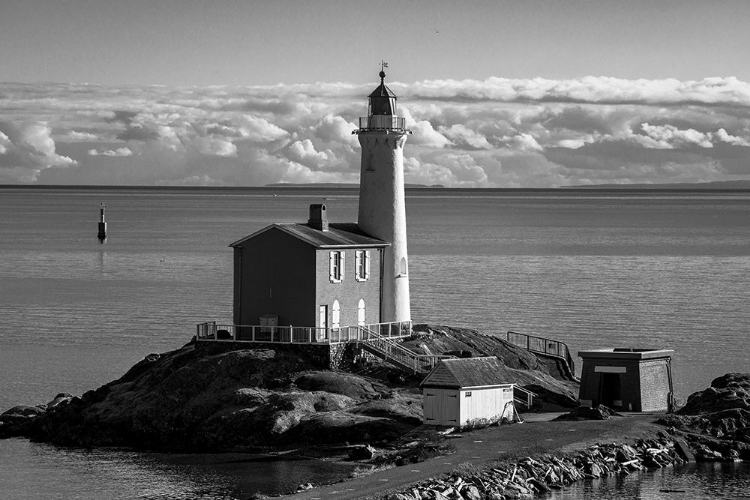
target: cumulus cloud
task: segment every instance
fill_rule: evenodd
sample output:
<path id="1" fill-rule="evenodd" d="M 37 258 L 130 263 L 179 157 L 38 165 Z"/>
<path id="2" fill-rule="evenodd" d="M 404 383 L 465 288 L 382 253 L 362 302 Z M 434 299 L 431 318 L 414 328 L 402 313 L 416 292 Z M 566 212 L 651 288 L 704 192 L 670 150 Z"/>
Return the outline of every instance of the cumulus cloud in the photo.
<path id="1" fill-rule="evenodd" d="M 70 130 L 62 139 L 73 141 L 96 141 L 100 138 L 95 134 Z"/>
<path id="2" fill-rule="evenodd" d="M 132 156 L 132 152 L 129 148 L 125 147 L 121 147 L 113 150 L 104 150 L 100 151 L 95 149 L 88 150 L 88 155 L 93 156 L 98 156 L 100 155 L 112 157 L 121 157 Z"/>
<path id="3" fill-rule="evenodd" d="M 709 148 L 713 147 L 710 134 L 703 133 L 693 129 L 681 130 L 672 125 L 665 125 L 659 126 L 643 123 L 640 128 L 651 141 L 643 144 L 647 147 L 653 147 L 665 149 L 688 145 L 694 145 L 705 148 Z"/>
<path id="4" fill-rule="evenodd" d="M 471 129 L 465 125 L 460 123 L 458 123 L 448 127 L 441 128 L 441 132 L 450 139 L 459 147 L 463 149 L 491 149 L 492 147 L 485 136 Z"/>
<path id="5" fill-rule="evenodd" d="M 412 134 L 407 141 L 404 153 L 406 182 L 467 187 L 545 187 L 584 184 L 650 182 L 692 182 L 750 177 L 750 85 L 735 78 L 708 78 L 694 81 L 662 80 L 628 80 L 604 77 L 587 77 L 572 80 L 534 79 L 439 80 L 388 84 L 399 96 L 399 110 Z M 357 136 L 352 134 L 367 109 L 366 97 L 378 82 L 362 85 L 344 83 L 204 88 L 131 87 L 115 89 L 93 86 L 52 84 L 54 92 L 45 92 L 45 85 L 30 85 L 20 91 L 24 99 L 6 107 L 0 91 L 0 183 L 74 183 L 184 185 L 260 185 L 279 182 L 356 182 L 359 174 L 360 152 Z M 45 123 L 33 119 L 44 115 Z"/>
<path id="6" fill-rule="evenodd" d="M 56 153 L 56 143 L 51 136 L 51 127 L 45 122 L 35 122 L 16 124 L 0 121 L 0 182 L 21 182 L 25 183 L 37 181 L 40 174 L 43 170 L 54 168 L 64 168 L 78 164 L 74 159 Z"/>

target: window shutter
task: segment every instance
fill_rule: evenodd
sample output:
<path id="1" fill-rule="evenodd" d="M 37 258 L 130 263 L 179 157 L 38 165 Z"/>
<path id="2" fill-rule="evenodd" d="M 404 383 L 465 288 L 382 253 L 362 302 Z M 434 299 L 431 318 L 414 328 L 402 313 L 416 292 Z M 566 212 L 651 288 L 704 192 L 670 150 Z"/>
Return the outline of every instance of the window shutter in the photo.
<path id="1" fill-rule="evenodd" d="M 335 263 L 334 258 L 335 260 L 334 252 L 329 252 L 329 278 L 331 282 L 333 282 L 335 278 L 334 273 Z"/>
<path id="2" fill-rule="evenodd" d="M 370 276 L 370 251 L 368 250 L 369 251 L 365 251 L 363 256 L 365 260 L 365 274 L 364 276 L 365 280 L 368 280 Z"/>
<path id="3" fill-rule="evenodd" d="M 356 251 L 355 252 L 355 276 L 357 281 L 361 281 L 362 277 L 360 273 L 360 268 L 362 264 L 362 262 L 363 252 L 358 250 Z"/>
<path id="4" fill-rule="evenodd" d="M 345 252 L 343 251 L 341 252 L 340 253 L 340 269 L 338 279 L 338 281 L 343 281 L 345 274 Z"/>

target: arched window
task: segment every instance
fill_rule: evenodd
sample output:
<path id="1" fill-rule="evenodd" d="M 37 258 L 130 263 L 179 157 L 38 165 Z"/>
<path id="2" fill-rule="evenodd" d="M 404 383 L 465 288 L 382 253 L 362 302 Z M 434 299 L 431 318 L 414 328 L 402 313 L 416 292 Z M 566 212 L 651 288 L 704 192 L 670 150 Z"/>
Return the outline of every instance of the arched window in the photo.
<path id="1" fill-rule="evenodd" d="M 336 329 L 340 327 L 340 306 L 338 301 L 334 300 L 332 308 L 332 328 Z"/>
<path id="2" fill-rule="evenodd" d="M 358 303 L 358 316 L 357 314 L 358 322 L 358 326 L 364 326 L 366 321 L 366 318 L 365 303 L 363 299 L 360 299 Z"/>
<path id="3" fill-rule="evenodd" d="M 400 261 L 399 271 L 399 275 L 401 276 L 405 276 L 408 274 L 407 271 L 407 262 L 405 257 L 402 257 Z"/>

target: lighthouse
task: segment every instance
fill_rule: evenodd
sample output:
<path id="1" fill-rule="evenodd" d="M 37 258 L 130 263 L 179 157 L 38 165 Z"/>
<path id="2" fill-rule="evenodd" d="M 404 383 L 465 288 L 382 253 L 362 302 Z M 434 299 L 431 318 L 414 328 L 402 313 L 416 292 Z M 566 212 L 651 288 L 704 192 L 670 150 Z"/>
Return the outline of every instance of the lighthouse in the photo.
<path id="1" fill-rule="evenodd" d="M 404 183 L 403 152 L 407 137 L 412 131 L 405 129 L 405 118 L 397 116 L 396 95 L 383 83 L 386 75 L 383 69 L 388 66 L 384 63 L 379 74 L 381 83 L 369 96 L 368 115 L 359 119 L 359 129 L 355 131 L 362 149 L 358 219 L 358 227 L 367 234 L 392 244 L 385 248 L 382 263 L 381 322 L 411 322 L 410 304 Z"/>

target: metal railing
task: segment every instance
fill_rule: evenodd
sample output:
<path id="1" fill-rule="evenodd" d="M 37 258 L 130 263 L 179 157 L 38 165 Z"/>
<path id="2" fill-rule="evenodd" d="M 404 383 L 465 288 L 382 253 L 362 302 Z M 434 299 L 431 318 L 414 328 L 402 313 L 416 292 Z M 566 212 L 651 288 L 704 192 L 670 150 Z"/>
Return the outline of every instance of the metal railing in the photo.
<path id="1" fill-rule="evenodd" d="M 396 130 L 405 130 L 405 118 L 391 115 L 371 115 L 373 116 L 361 117 L 359 119 L 359 126 L 360 130 L 387 130 L 391 129 Z"/>
<path id="2" fill-rule="evenodd" d="M 513 388 L 513 398 L 516 403 L 523 405 L 528 409 L 531 409 L 533 405 L 533 399 L 536 395 L 536 394 L 521 387 L 514 383 Z"/>
<path id="3" fill-rule="evenodd" d="M 506 339 L 510 343 L 526 349 L 531 352 L 535 352 L 558 357 L 564 359 L 567 363 L 571 376 L 575 379 L 575 364 L 572 356 L 566 344 L 562 342 L 558 341 L 516 332 L 508 331 Z"/>
<path id="4" fill-rule="evenodd" d="M 362 347 L 383 360 L 413 373 L 426 373 L 432 370 L 436 366 L 440 359 L 450 358 L 453 356 L 439 355 L 424 355 L 418 354 L 404 347 L 390 338 L 384 337 L 373 331 L 369 330 L 365 327 L 359 327 L 365 330 L 366 338 L 363 339 Z"/>
<path id="5" fill-rule="evenodd" d="M 200 341 L 266 342 L 279 343 L 341 343 L 360 340 L 367 340 L 372 336 L 391 338 L 402 338 L 411 335 L 411 322 L 380 323 L 360 326 L 349 326 L 334 328 L 300 327 L 292 326 L 269 326 L 220 324 L 216 322 L 207 322 L 196 325 L 196 339 Z"/>

